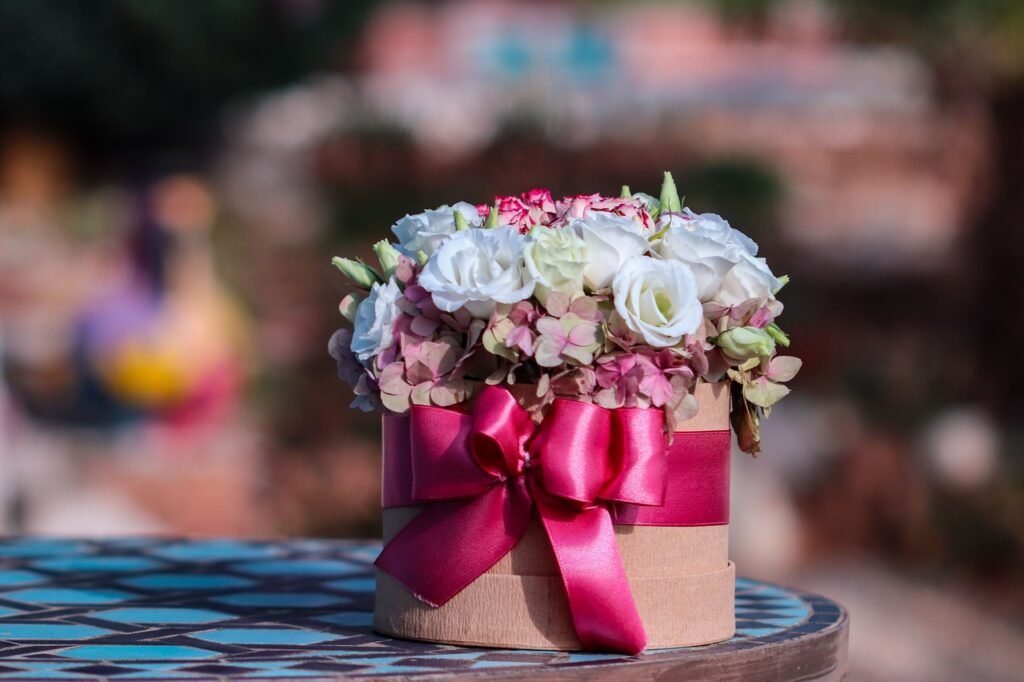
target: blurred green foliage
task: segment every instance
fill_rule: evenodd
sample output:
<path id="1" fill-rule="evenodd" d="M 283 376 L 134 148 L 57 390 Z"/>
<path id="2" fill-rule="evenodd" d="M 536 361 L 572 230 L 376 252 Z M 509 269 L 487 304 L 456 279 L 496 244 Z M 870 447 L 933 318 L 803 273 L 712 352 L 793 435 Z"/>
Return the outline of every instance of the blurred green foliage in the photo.
<path id="1" fill-rule="evenodd" d="M 908 44 L 934 61 L 958 63 L 959 67 L 985 71 L 997 78 L 1017 78 L 1024 74 L 1024 3 L 1019 0 L 829 0 L 840 12 L 848 33 L 854 38 L 872 41 L 880 40 Z"/>
<path id="2" fill-rule="evenodd" d="M 776 172 L 757 160 L 741 157 L 716 157 L 692 168 L 682 176 L 680 186 L 686 195 L 686 205 L 698 212 L 713 212 L 719 207 L 729 207 L 729 220 L 757 241 L 762 240 L 776 228 L 784 191 L 783 182 Z"/>
<path id="3" fill-rule="evenodd" d="M 174 0 L 33 0 L 26 2 L 0 2 L 0 126 L 29 123 L 58 130 L 80 143 L 100 149 L 190 145 L 203 142 L 215 129 L 217 114 L 236 97 L 293 80 L 330 59 L 332 50 L 343 49 L 372 4 L 367 0 L 324 3 L 313 0 L 203 0 L 197 3 Z"/>

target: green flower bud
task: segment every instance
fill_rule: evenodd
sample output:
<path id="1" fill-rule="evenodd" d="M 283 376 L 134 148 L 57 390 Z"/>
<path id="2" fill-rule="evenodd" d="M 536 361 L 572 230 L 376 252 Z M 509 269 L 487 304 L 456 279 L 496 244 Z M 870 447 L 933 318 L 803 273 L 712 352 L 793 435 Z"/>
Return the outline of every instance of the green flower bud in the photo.
<path id="1" fill-rule="evenodd" d="M 469 225 L 464 216 L 460 211 L 456 210 L 453 213 L 456 231 L 464 231 L 469 229 Z"/>
<path id="2" fill-rule="evenodd" d="M 344 318 L 350 322 L 354 323 L 355 318 L 358 307 L 363 298 L 350 293 L 343 298 L 339 305 L 339 311 Z"/>
<path id="3" fill-rule="evenodd" d="M 729 356 L 737 360 L 746 360 L 757 357 L 768 357 L 775 353 L 775 341 L 769 333 L 762 329 L 751 327 L 738 327 L 726 331 L 719 335 L 715 341 L 719 348 Z"/>
<path id="4" fill-rule="evenodd" d="M 631 199 L 632 195 L 631 191 L 628 185 L 622 185 L 620 193 L 620 198 L 625 199 Z"/>
<path id="5" fill-rule="evenodd" d="M 784 347 L 789 347 L 790 343 L 789 337 L 785 333 L 777 324 L 771 323 L 765 327 L 765 331 L 780 345 Z"/>
<path id="6" fill-rule="evenodd" d="M 425 266 L 429 259 L 429 257 L 426 252 L 420 250 L 415 253 L 417 263 L 422 267 Z"/>
<path id="7" fill-rule="evenodd" d="M 660 207 L 662 211 L 678 212 L 682 210 L 682 203 L 679 197 L 678 192 L 671 173 L 666 170 L 664 177 L 660 198 Z"/>
<path id="8" fill-rule="evenodd" d="M 384 279 L 389 279 L 394 273 L 397 267 L 398 263 L 399 252 L 389 243 L 385 240 L 381 240 L 373 245 L 373 249 L 380 263 Z"/>
<path id="9" fill-rule="evenodd" d="M 484 227 L 487 229 L 495 229 L 500 227 L 498 205 L 495 201 L 488 214 Z"/>
<path id="10" fill-rule="evenodd" d="M 383 281 L 382 277 L 373 269 L 360 261 L 344 258 L 336 257 L 332 259 L 332 263 L 355 284 L 360 287 L 366 289 L 370 289 L 374 283 Z"/>

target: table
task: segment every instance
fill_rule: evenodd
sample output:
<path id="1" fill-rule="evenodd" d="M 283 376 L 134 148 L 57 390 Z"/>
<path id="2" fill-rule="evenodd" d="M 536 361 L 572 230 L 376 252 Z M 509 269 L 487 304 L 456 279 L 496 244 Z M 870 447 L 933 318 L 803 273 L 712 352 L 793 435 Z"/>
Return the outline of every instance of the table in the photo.
<path id="1" fill-rule="evenodd" d="M 150 679 L 409 678 L 429 680 L 437 677 L 612 680 L 633 679 L 839 679 L 845 674 L 848 619 L 844 609 L 826 598 L 758 581 L 739 579 L 736 594 L 738 634 L 727 642 L 711 646 L 658 651 L 638 657 L 605 654 L 481 649 L 396 640 L 376 634 L 370 629 L 374 582 L 372 562 L 380 549 L 380 543 L 324 540 L 253 542 L 229 540 L 110 539 L 98 540 L 15 538 L 0 541 L 0 679 Z"/>

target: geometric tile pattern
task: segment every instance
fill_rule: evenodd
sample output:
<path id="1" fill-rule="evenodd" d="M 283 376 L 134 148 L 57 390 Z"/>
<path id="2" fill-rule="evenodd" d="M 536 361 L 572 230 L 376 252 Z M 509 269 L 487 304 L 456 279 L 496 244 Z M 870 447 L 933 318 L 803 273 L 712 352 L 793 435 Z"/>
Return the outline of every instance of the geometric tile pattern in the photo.
<path id="1" fill-rule="evenodd" d="M 101 679 L 260 679 L 352 677 L 472 672 L 531 666 L 586 666 L 622 662 L 624 657 L 612 654 L 493 650 L 397 640 L 372 633 L 373 581 L 372 562 L 380 550 L 380 543 L 319 540 L 268 542 L 140 539 L 84 540 L 17 538 L 0 541 L 0 679 L 96 680 Z M 744 650 L 823 630 L 841 620 L 842 609 L 827 599 L 761 582 L 738 579 L 736 593 L 737 637 L 699 650 L 703 654 Z M 655 658 L 666 653 L 653 652 L 642 658 Z"/>

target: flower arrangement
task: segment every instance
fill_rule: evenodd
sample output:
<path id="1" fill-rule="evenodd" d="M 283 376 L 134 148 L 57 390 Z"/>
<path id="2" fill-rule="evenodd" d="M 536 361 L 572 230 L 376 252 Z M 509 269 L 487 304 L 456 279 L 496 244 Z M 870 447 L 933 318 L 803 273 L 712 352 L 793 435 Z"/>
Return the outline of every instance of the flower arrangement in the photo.
<path id="1" fill-rule="evenodd" d="M 775 276 L 751 239 L 716 214 L 698 214 L 683 206 L 670 172 L 666 174 L 659 198 L 623 188 L 620 196 L 582 195 L 555 200 L 549 190 L 534 189 L 520 196 L 499 197 L 490 205 L 454 204 L 403 217 L 392 228 L 397 244 L 381 241 L 373 246 L 380 268 L 349 258 L 332 260 L 359 290 L 342 299 L 340 312 L 354 326 L 335 332 L 328 345 L 341 377 L 355 389 L 354 406 L 403 413 L 412 405 L 452 406 L 468 400 L 484 385 L 529 385 L 518 395 L 536 421 L 557 397 L 569 397 L 609 408 L 650 407 L 664 409 L 666 430 L 696 414 L 695 383 L 733 381 L 733 423 L 743 450 L 756 454 L 760 448 L 759 421 L 789 390 L 784 384 L 795 376 L 802 361 L 777 352 L 791 343 L 776 321 L 783 307 L 777 296 L 789 278 Z"/>

